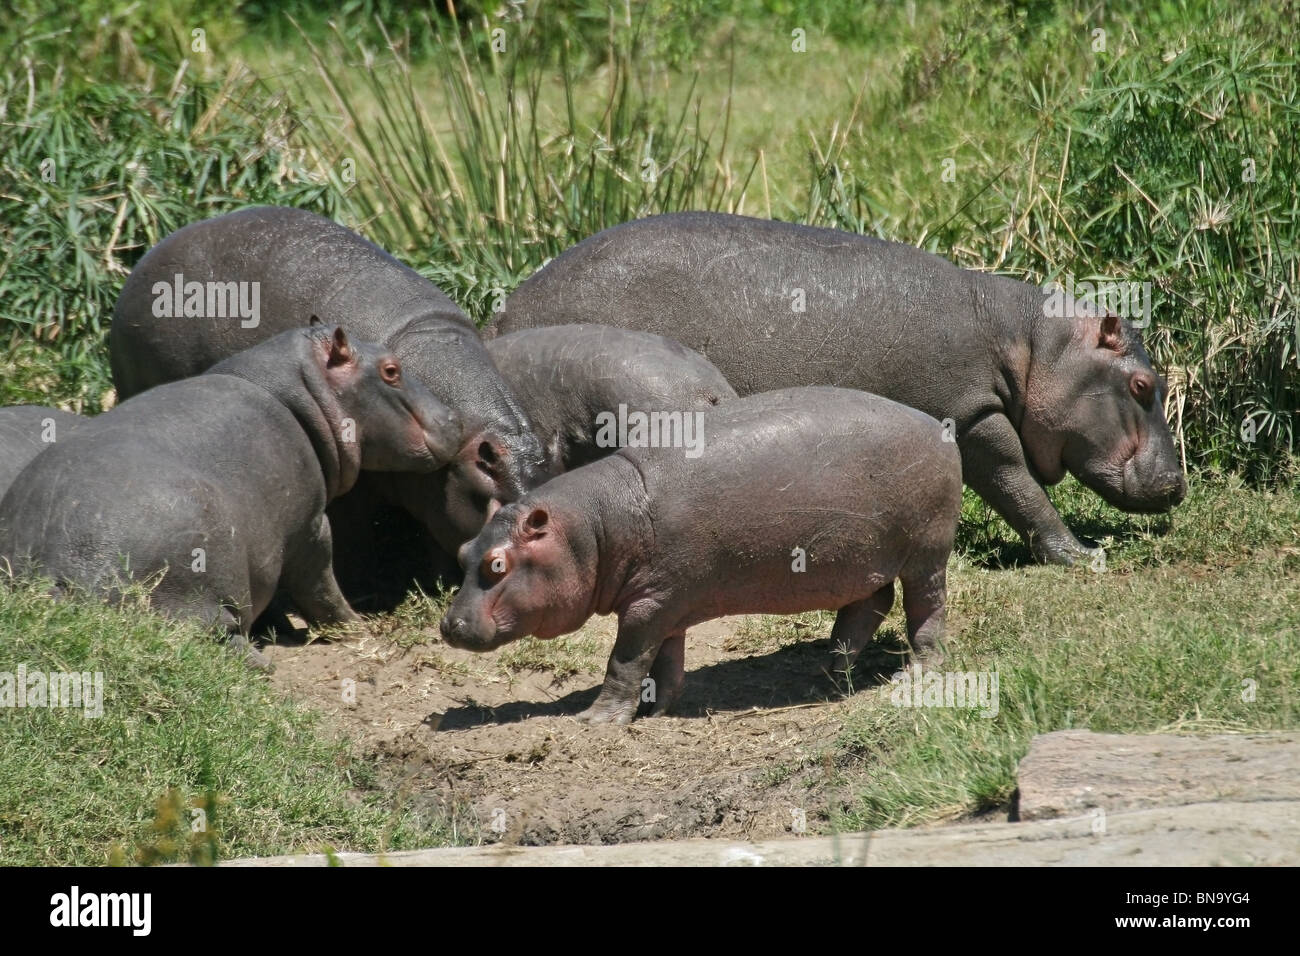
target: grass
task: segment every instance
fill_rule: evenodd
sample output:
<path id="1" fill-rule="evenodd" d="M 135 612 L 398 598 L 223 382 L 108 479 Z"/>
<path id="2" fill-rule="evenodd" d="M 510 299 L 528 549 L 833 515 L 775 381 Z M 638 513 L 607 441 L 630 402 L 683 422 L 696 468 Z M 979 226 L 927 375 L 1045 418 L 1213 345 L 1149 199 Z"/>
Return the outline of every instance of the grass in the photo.
<path id="1" fill-rule="evenodd" d="M 110 388 L 106 340 L 117 292 L 135 260 L 170 232 L 194 220 L 253 203 L 286 203 L 336 215 L 338 197 L 312 179 L 288 141 L 299 122 L 284 93 L 267 90 L 248 69 L 235 64 L 222 74 L 200 56 L 178 60 L 159 47 L 142 52 L 127 33 L 109 24 L 80 37 L 87 63 L 111 59 L 120 78 L 106 83 L 75 57 L 71 63 L 42 58 L 50 38 L 0 31 L 0 103 L 4 148 L 0 155 L 0 362 L 0 404 L 40 401 L 86 412 L 101 411 Z"/>
<path id="2" fill-rule="evenodd" d="M 451 842 L 447 822 L 398 812 L 392 796 L 377 791 L 375 769 L 333 738 L 313 712 L 285 700 L 198 627 L 161 620 L 138 605 L 114 608 L 93 604 L 51 602 L 35 586 L 0 587 L 0 633 L 3 637 L 3 671 L 100 672 L 104 680 L 103 717 L 87 719 L 80 710 L 0 707 L 0 851 L 0 865 L 103 864 L 110 861 L 159 862 L 310 851 L 328 847 L 411 848 Z M 207 831 L 190 836 L 194 808 L 207 812 Z"/>

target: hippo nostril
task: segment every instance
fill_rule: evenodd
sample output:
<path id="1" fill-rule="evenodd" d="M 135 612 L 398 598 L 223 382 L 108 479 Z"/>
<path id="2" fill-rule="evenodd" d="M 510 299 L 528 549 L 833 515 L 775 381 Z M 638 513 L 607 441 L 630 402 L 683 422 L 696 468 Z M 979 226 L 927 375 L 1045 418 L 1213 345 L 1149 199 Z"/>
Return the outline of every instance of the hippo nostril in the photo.
<path id="1" fill-rule="evenodd" d="M 450 638 L 459 636 L 463 631 L 465 627 L 465 621 L 458 618 L 454 619 L 446 615 L 440 622 L 440 629 L 441 633 L 444 638 Z"/>

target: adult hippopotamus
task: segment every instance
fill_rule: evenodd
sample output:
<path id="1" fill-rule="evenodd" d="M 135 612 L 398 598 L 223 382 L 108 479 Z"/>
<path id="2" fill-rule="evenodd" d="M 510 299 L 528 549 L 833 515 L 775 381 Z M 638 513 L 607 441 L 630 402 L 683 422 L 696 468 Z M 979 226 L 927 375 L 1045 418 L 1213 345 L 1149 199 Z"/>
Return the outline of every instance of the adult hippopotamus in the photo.
<path id="1" fill-rule="evenodd" d="M 1163 410 L 1165 390 L 1131 324 L 1088 304 L 1012 279 L 969 271 L 910 246 L 833 230 L 713 213 L 682 213 L 647 218 L 607 229 L 560 255 L 510 295 L 497 328 L 502 333 L 563 323 L 597 321 L 666 335 L 707 356 L 741 395 L 796 385 L 833 385 L 875 392 L 923 411 L 948 424 L 961 450 L 965 481 L 1012 525 L 1039 560 L 1072 563 L 1091 553 L 1070 533 L 1043 490 L 1070 472 L 1118 509 L 1141 512 L 1165 511 L 1183 499 L 1186 486 Z"/>
<path id="2" fill-rule="evenodd" d="M 312 625 L 354 622 L 359 619 L 340 592 L 331 569 L 331 537 L 324 507 L 349 489 L 363 468 L 431 473 L 457 453 L 463 429 L 457 417 L 417 380 L 404 374 L 400 358 L 383 346 L 350 339 L 341 328 L 314 327 L 286 332 L 218 364 L 202 375 L 153 388 L 88 421 L 33 460 L 0 501 L 0 556 L 21 573 L 34 572 L 52 578 L 59 591 L 71 586 L 116 598 L 124 578 L 146 579 L 162 574 L 150 600 L 164 613 L 197 618 L 243 636 L 280 587 Z"/>
<path id="3" fill-rule="evenodd" d="M 795 388 L 735 399 L 699 413 L 705 426 L 702 454 L 691 458 L 683 448 L 626 446 L 611 456 L 558 476 L 497 513 L 459 555 L 466 579 L 439 627 L 450 645 L 483 652 L 530 633 L 544 639 L 577 630 L 591 614 L 618 614 L 618 633 L 600 695 L 582 720 L 628 723 L 642 700 L 653 700 L 655 714 L 670 710 L 684 683 L 684 632 L 695 623 L 730 614 L 838 609 L 831 642 L 852 662 L 893 605 L 893 581 L 901 580 L 909 637 L 916 652 L 936 663 L 945 614 L 946 570 L 961 503 L 960 455 L 938 421 L 906 406 L 863 392 L 829 388 Z"/>
<path id="4" fill-rule="evenodd" d="M 422 276 L 347 228 L 307 211 L 280 207 L 253 207 L 187 226 L 166 237 L 140 260 L 126 281 L 115 308 L 110 337 L 110 356 L 114 383 L 122 399 L 155 385 L 199 374 L 218 361 L 288 329 L 305 327 L 313 315 L 348 328 L 354 336 L 391 348 L 409 376 L 421 382 L 461 417 L 465 431 L 459 452 L 448 469 L 432 474 L 395 476 L 378 492 L 414 515 L 442 547 L 452 552 L 482 526 L 490 500 L 510 501 L 541 480 L 542 453 L 526 417 L 495 369 L 473 325 L 449 298 Z M 353 547 L 340 540 L 340 556 L 346 557 Z M 356 495 L 371 494 L 364 480 Z"/>
<path id="5" fill-rule="evenodd" d="M 12 406 L 0 408 L 0 498 L 31 460 L 62 438 L 70 436 L 85 419 L 78 415 L 53 408 L 37 406 Z"/>
<path id="6" fill-rule="evenodd" d="M 593 324 L 577 324 L 525 330 L 496 338 L 486 343 L 492 359 L 528 415 L 548 457 L 552 473 L 582 466 L 617 450 L 621 421 L 625 439 L 629 422 L 670 424 L 688 414 L 737 396 L 722 374 L 701 355 L 661 336 Z"/>

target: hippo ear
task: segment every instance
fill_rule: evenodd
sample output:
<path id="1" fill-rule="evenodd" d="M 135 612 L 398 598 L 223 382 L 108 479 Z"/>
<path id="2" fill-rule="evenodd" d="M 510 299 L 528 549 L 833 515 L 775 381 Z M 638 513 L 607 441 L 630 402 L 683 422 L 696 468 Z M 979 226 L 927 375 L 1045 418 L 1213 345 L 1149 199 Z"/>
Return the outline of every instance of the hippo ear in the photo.
<path id="1" fill-rule="evenodd" d="M 524 518 L 522 524 L 522 535 L 525 540 L 531 540 L 546 536 L 549 522 L 549 514 L 544 508 L 533 508 Z"/>
<path id="2" fill-rule="evenodd" d="M 1124 336 L 1123 329 L 1120 319 L 1113 314 L 1107 314 L 1101 318 L 1098 340 L 1098 348 L 1104 348 L 1118 353 L 1124 351 Z"/>
<path id="3" fill-rule="evenodd" d="M 327 361 L 327 368 L 334 368 L 340 365 L 350 363 L 354 358 L 354 352 L 342 327 L 340 326 L 335 328 L 331 339 L 329 355 Z"/>

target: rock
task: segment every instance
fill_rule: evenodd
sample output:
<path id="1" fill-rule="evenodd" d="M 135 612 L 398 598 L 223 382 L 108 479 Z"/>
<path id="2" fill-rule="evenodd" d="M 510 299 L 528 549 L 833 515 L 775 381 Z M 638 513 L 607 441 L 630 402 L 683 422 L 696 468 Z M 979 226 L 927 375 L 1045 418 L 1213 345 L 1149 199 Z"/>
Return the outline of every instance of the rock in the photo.
<path id="1" fill-rule="evenodd" d="M 1025 821 L 1083 815 L 1098 807 L 1107 814 L 1132 809 L 1224 801 L 1300 800 L 1300 734 L 1219 735 L 1206 737 L 1162 735 L 1113 735 L 1073 729 L 1036 736 L 1019 767 L 1019 819 Z"/>
<path id="2" fill-rule="evenodd" d="M 1040 865 L 1101 866 L 1299 865 L 1300 861 L 1300 800 L 1280 800 L 1271 802 L 1198 804 L 1022 823 L 973 824 L 926 829 L 844 834 L 838 836 L 776 839 L 753 842 L 707 839 L 620 844 L 537 847 L 501 846 L 458 847 L 378 854 L 342 853 L 332 856 L 334 864 L 349 866 L 799 866 L 827 865 L 868 866 Z M 326 866 L 332 861 L 322 854 L 232 860 L 222 866 Z"/>

